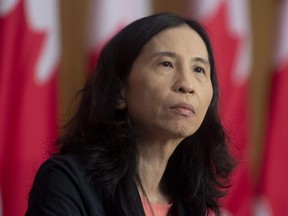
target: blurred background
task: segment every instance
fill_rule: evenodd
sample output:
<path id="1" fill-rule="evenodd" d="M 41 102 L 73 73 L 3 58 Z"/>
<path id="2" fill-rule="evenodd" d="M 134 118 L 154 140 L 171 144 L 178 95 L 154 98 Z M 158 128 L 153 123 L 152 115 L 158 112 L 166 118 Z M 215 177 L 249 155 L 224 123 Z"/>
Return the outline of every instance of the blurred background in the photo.
<path id="1" fill-rule="evenodd" d="M 205 26 L 213 43 L 220 85 L 220 110 L 223 121 L 231 138 L 231 151 L 237 156 L 239 164 L 232 177 L 232 187 L 226 198 L 222 200 L 222 215 L 249 216 L 277 216 L 288 215 L 288 203 L 287 199 L 288 189 L 288 134 L 288 0 L 110 0 L 58 1 L 54 0 L 0 0 L 0 216 L 23 216 L 27 205 L 27 197 L 36 172 L 41 163 L 53 152 L 55 139 L 61 132 L 61 127 L 73 112 L 73 98 L 80 89 L 90 71 L 96 63 L 98 52 L 108 39 L 120 29 L 135 19 L 157 12 L 173 12 L 197 20 Z"/>

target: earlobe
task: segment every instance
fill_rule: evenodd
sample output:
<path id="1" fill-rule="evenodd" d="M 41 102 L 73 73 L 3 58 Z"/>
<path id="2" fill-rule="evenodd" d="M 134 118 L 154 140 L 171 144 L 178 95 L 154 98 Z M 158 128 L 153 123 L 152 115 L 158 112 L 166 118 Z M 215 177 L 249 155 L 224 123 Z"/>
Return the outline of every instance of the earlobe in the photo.
<path id="1" fill-rule="evenodd" d="M 126 102 L 123 88 L 121 91 L 121 92 L 118 97 L 117 101 L 116 106 L 115 108 L 119 110 L 122 110 L 126 108 Z"/>

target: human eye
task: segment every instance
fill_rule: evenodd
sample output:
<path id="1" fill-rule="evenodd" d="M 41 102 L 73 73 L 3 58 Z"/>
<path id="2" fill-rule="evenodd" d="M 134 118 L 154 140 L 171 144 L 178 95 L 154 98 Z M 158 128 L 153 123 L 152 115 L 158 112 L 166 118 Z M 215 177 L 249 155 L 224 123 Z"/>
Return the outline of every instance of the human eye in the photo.
<path id="1" fill-rule="evenodd" d="M 197 66 L 193 68 L 193 71 L 197 73 L 201 73 L 205 74 L 206 72 L 204 68 L 199 66 Z"/>
<path id="2" fill-rule="evenodd" d="M 161 66 L 174 68 L 173 64 L 171 62 L 167 61 L 162 61 L 160 64 Z"/>

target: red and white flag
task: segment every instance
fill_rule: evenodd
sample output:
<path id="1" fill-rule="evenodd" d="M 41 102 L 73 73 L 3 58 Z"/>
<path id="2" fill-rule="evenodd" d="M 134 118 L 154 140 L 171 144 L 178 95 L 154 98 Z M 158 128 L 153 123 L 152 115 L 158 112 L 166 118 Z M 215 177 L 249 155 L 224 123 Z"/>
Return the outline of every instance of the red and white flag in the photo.
<path id="1" fill-rule="evenodd" d="M 224 201 L 223 215 L 247 216 L 251 215 L 252 191 L 252 182 L 250 181 L 248 159 L 248 85 L 251 68 L 251 37 L 249 4 L 248 0 L 190 0 L 188 15 L 193 18 L 201 22 L 207 30 L 213 45 L 215 56 L 217 72 L 219 77 L 220 89 L 220 110 L 224 124 L 231 138 L 231 149 L 239 160 L 239 164 L 232 178 L 232 187 L 227 197 Z"/>
<path id="2" fill-rule="evenodd" d="M 96 0 L 91 2 L 90 10 L 89 15 L 89 34 L 88 45 L 90 52 L 92 65 L 96 62 L 99 52 L 105 43 L 116 33 L 125 26 L 135 20 L 142 17 L 149 15 L 151 12 L 151 4 L 150 0 Z"/>
<path id="3" fill-rule="evenodd" d="M 265 215 L 266 216 L 277 216 L 288 215 L 288 200 L 287 196 L 288 192 L 288 188 L 287 184 L 288 180 L 288 139 L 287 135 L 288 129 L 288 62 L 288 0 L 279 0 L 278 3 L 278 24 L 274 25 L 277 27 L 275 40 L 276 42 L 275 47 L 271 88 L 270 96 L 269 111 L 267 129 L 266 133 L 267 137 L 263 162 L 263 169 L 260 185 L 259 197 L 255 207 L 255 216 Z"/>
<path id="4" fill-rule="evenodd" d="M 3 215 L 8 216 L 23 216 L 27 206 L 27 197 L 36 172 L 39 166 L 48 155 L 49 150 L 56 138 L 56 72 L 59 60 L 58 1 L 54 0 L 45 1 L 33 0 L 0 0 L 0 7 L 0 123 L 0 187 L 3 211 Z"/>

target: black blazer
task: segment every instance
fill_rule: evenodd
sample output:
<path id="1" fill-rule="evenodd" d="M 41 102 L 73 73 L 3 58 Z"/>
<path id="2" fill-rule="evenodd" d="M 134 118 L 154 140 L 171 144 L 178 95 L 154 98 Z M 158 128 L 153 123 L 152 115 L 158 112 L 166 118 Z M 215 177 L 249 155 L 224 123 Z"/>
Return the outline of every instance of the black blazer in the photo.
<path id="1" fill-rule="evenodd" d="M 52 157 L 43 163 L 37 173 L 31 190 L 29 195 L 28 206 L 26 216 L 79 216 L 105 216 L 107 215 L 104 210 L 100 194 L 100 188 L 91 188 L 91 184 L 88 183 L 88 178 L 85 174 L 84 169 L 74 155 L 66 155 L 60 155 Z M 191 216 L 192 214 L 179 202 L 174 202 L 174 207 L 176 208 L 177 216 Z M 130 186 L 135 189 L 135 195 L 140 201 L 140 197 L 136 186 L 135 184 Z M 143 216 L 144 215 L 144 211 L 142 207 Z"/>

